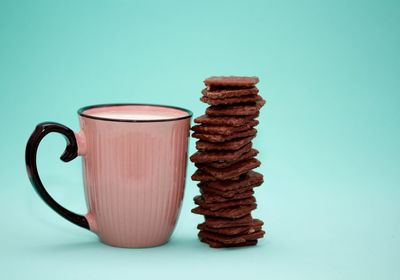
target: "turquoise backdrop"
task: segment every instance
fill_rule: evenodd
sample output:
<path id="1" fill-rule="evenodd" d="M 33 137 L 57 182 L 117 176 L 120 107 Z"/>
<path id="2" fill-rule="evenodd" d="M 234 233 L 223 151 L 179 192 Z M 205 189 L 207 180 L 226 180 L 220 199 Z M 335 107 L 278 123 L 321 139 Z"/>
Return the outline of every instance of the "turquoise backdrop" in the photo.
<path id="1" fill-rule="evenodd" d="M 1 119 L 0 258 L 0 279 L 306 279 L 400 279 L 400 1 L 170 1 L 1 1 L 0 5 L 0 115 Z M 198 193 L 195 183 L 188 179 L 180 220 L 170 242 L 165 246 L 148 249 L 119 249 L 100 244 L 95 235 L 71 224 L 57 215 L 40 200 L 29 183 L 24 164 L 25 143 L 36 124 L 43 121 L 58 121 L 78 131 L 77 108 L 90 104 L 116 102 L 158 103 L 190 108 L 197 117 L 207 107 L 199 101 L 203 79 L 211 75 L 256 75 L 260 77 L 259 89 L 268 102 L 261 114 L 255 146 L 259 149 L 265 183 L 255 191 L 259 206 L 253 215 L 264 220 L 267 234 L 257 247 L 229 250 L 213 250 L 198 241 L 196 226 L 203 218 L 189 212 L 193 206 L 192 197 Z M 49 192 L 65 206 L 79 213 L 86 213 L 79 159 L 65 165 L 58 158 L 66 144 L 60 135 L 50 135 L 39 148 L 39 169 Z M 190 141 L 190 153 L 194 153 L 194 140 Z M 190 164 L 187 173 L 192 174 L 195 168 Z"/>

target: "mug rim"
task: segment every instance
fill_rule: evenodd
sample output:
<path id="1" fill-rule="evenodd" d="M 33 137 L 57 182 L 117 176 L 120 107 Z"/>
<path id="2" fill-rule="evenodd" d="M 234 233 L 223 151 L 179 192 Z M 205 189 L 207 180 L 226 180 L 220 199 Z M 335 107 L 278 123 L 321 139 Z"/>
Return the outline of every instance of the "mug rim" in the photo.
<path id="1" fill-rule="evenodd" d="M 117 122 L 160 122 L 175 121 L 190 118 L 193 116 L 193 112 L 191 110 L 180 107 L 174 106 L 157 104 L 139 103 L 107 103 L 103 104 L 98 104 L 85 106 L 78 109 L 78 115 L 83 117 L 97 120 Z M 119 118 L 113 118 L 101 117 L 85 114 L 85 111 L 96 108 L 111 107 L 115 107 L 118 106 L 149 106 L 154 107 L 165 108 L 176 109 L 187 113 L 186 116 L 164 119 L 142 120 L 123 119 Z"/>

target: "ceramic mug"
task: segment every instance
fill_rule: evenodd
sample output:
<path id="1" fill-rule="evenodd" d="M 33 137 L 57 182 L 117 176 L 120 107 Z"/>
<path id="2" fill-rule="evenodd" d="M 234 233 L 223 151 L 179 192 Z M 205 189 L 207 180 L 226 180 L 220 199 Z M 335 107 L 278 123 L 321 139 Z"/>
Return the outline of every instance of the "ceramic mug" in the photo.
<path id="1" fill-rule="evenodd" d="M 147 247 L 161 245 L 169 240 L 178 219 L 184 192 L 187 162 L 189 131 L 192 112 L 182 108 L 158 105 L 136 104 L 107 104 L 84 107 L 78 110 L 81 129 L 77 134 L 63 125 L 52 122 L 39 123 L 27 143 L 25 157 L 28 175 L 33 186 L 41 198 L 56 212 L 73 223 L 97 234 L 102 242 L 116 247 Z M 79 155 L 82 156 L 85 193 L 88 212 L 85 216 L 71 212 L 56 202 L 49 194 L 44 187 L 38 173 L 36 161 L 38 147 L 42 139 L 50 132 L 58 132 L 66 137 L 67 146 L 60 159 L 66 162 L 71 161 Z"/>

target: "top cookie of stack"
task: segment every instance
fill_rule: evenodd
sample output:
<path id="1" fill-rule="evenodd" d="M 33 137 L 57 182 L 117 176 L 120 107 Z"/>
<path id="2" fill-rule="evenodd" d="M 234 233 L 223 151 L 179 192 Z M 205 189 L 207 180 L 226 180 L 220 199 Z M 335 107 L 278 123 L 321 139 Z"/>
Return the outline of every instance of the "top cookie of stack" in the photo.
<path id="1" fill-rule="evenodd" d="M 261 165 L 255 157 L 259 152 L 252 148 L 251 140 L 256 136 L 258 120 L 259 111 L 266 101 L 259 95 L 256 85 L 260 79 L 256 77 L 230 77 L 210 77 L 204 81 L 206 88 L 202 90 L 201 101 L 210 105 L 206 110 L 206 114 L 199 117 L 194 120 L 198 124 L 192 127 L 193 137 L 199 139 L 196 143 L 197 152 L 190 157 L 198 169 L 192 176 L 193 180 L 200 181 L 199 186 L 201 194 L 193 199 L 198 206 L 191 211 L 205 216 L 205 222 L 198 226 L 200 240 L 212 247 L 225 247 L 254 245 L 265 234 L 261 227 L 264 222 L 252 218 L 251 211 L 255 209 L 256 205 L 253 188 L 262 184 L 264 176 L 251 170 Z"/>

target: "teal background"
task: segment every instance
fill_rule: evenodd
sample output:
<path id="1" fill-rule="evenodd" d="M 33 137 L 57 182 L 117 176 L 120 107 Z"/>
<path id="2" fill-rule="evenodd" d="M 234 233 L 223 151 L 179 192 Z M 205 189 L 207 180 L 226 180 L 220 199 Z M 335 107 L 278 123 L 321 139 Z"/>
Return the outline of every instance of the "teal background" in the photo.
<path id="1" fill-rule="evenodd" d="M 0 101 L 1 107 L 0 270 L 1 279 L 205 279 L 400 279 L 400 95 L 400 1 L 36 1 L 2 1 L 0 5 Z M 268 102 L 261 115 L 258 135 L 255 141 L 263 166 L 258 170 L 265 175 L 265 185 L 255 190 L 259 206 L 253 215 L 264 220 L 267 234 L 257 247 L 229 250 L 213 250 L 198 241 L 196 226 L 203 218 L 190 213 L 192 198 L 198 191 L 194 182 L 188 180 L 180 219 L 171 241 L 165 246 L 148 249 L 119 249 L 100 244 L 95 235 L 70 224 L 48 208 L 36 195 L 27 178 L 24 163 L 25 144 L 36 124 L 42 121 L 57 121 L 79 131 L 76 109 L 85 105 L 113 102 L 139 102 L 167 104 L 190 108 L 197 117 L 207 107 L 199 101 L 203 79 L 211 75 L 256 75 L 260 77 L 259 89 Z M 39 149 L 39 167 L 43 180 L 49 191 L 58 201 L 75 212 L 86 213 L 79 159 L 65 165 L 58 158 L 66 144 L 60 135 L 49 135 Z M 194 153 L 194 140 L 190 141 L 190 153 Z M 190 164 L 187 173 L 192 174 L 195 168 Z"/>

